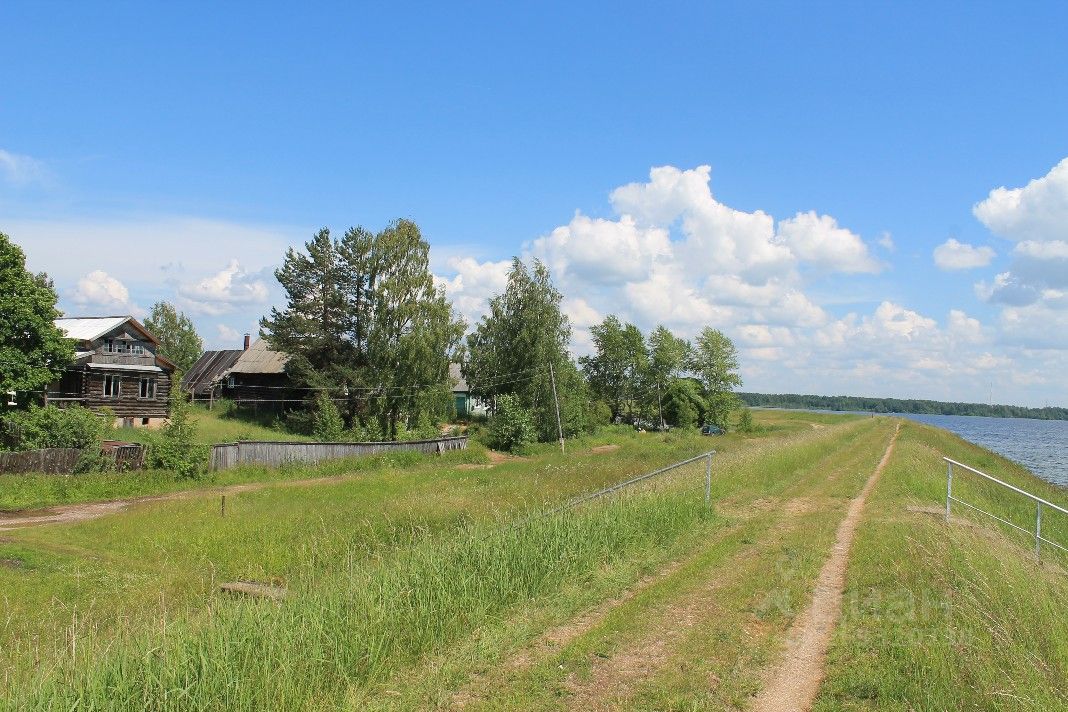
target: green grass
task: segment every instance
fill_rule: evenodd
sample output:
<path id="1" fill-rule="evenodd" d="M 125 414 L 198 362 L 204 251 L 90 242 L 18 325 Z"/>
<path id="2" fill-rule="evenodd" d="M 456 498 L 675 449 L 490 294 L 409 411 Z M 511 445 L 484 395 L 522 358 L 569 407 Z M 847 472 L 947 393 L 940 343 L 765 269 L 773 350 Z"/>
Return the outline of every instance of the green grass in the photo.
<path id="1" fill-rule="evenodd" d="M 5 614 L 0 623 L 1 709 L 435 709 L 463 702 L 466 709 L 742 709 L 761 687 L 791 624 L 807 604 L 844 512 L 870 475 L 889 441 L 895 420 L 761 411 L 761 435 L 703 438 L 691 433 L 645 434 L 614 428 L 570 443 L 564 456 L 552 445 L 536 446 L 528 459 L 472 468 L 450 458 L 332 464 L 353 476 L 312 487 L 286 486 L 312 471 L 295 467 L 275 486 L 233 496 L 225 520 L 211 495 L 154 504 L 83 524 L 3 533 L 0 558 L 20 561 L 19 568 L 0 568 Z M 835 635 L 817 710 L 991 710 L 1068 708 L 1063 681 L 1068 678 L 1067 559 L 1050 556 L 1036 565 L 1031 542 L 990 519 L 947 524 L 936 514 L 944 499 L 944 453 L 1061 503 L 1068 497 L 1010 463 L 945 432 L 905 422 L 893 458 L 867 505 L 851 558 L 843 619 Z M 634 491 L 554 516 L 530 518 L 552 503 L 708 449 L 715 446 L 712 512 L 703 507 L 703 463 Z M 957 478 L 959 496 L 1024 524 L 1033 510 L 976 480 Z M 291 596 L 282 604 L 231 599 L 214 592 L 219 580 L 267 580 L 287 586 Z M 1068 541 L 1068 524 L 1047 516 L 1045 531 L 1053 540 Z M 574 631 L 550 646 L 543 637 L 559 626 Z M 593 454 L 591 447 L 609 443 L 621 446 L 609 454 Z"/>
<path id="2" fill-rule="evenodd" d="M 658 435 L 616 430 L 569 443 L 566 457 L 550 446 L 537 449 L 531 460 L 512 461 L 490 469 L 462 469 L 447 457 L 364 469 L 345 481 L 313 487 L 275 487 L 228 498 L 229 517 L 220 519 L 217 496 L 153 503 L 126 513 L 73 526 L 58 526 L 5 533 L 0 557 L 22 561 L 20 569 L 0 569 L 0 586 L 6 595 L 6 616 L 0 623 L 0 649 L 4 649 L 2 678 L 24 684 L 32 677 L 49 685 L 72 674 L 72 647 L 80 675 L 100 675 L 113 656 L 103 650 L 135 650 L 156 631 L 187 631 L 179 638 L 193 642 L 210 633 L 219 611 L 246 607 L 214 597 L 213 583 L 239 578 L 282 581 L 299 594 L 294 606 L 321 591 L 350 591 L 350 576 L 366 577 L 397 560 L 421 561 L 427 566 L 456 547 L 479 563 L 477 542 L 490 524 L 701 451 L 713 444 L 724 454 L 776 447 L 774 443 L 812 434 L 811 419 L 788 416 L 769 421 L 769 434 L 759 439 L 734 435 L 713 439 L 685 433 Z M 577 569 L 563 569 L 563 579 L 545 579 L 545 568 L 532 568 L 524 586 L 554 586 L 591 566 L 643 558 L 640 552 L 658 552 L 686 522 L 695 522 L 693 511 L 668 508 L 625 510 L 601 520 L 577 520 L 578 538 L 600 548 L 575 550 Z M 543 548 L 559 563 L 571 555 L 551 538 L 573 534 L 535 527 L 549 539 L 521 540 L 515 546 Z M 520 587 L 472 608 L 491 618 L 513 602 Z M 609 442 L 621 447 L 612 454 L 592 454 L 588 448 Z M 687 481 L 696 487 L 687 501 L 700 502 L 700 471 Z M 307 468 L 293 469 L 292 476 L 308 476 Z"/>
<path id="3" fill-rule="evenodd" d="M 828 672 L 817 710 L 1068 710 L 1068 556 L 1046 549 L 1040 563 L 1035 560 L 1033 539 L 955 504 L 955 523 L 947 525 L 942 516 L 908 511 L 907 507 L 932 507 L 937 512 L 945 503 L 945 467 L 940 457 L 944 454 L 1064 506 L 1068 499 L 1066 493 L 1035 478 L 1020 467 L 943 431 L 909 422 L 903 429 L 897 452 L 869 504 L 857 538 L 848 575 L 843 618 L 831 651 Z M 1034 505 L 1023 498 L 958 470 L 954 480 L 955 495 L 1019 525 L 1034 526 Z M 1047 512 L 1042 529 L 1049 539 L 1068 544 L 1068 517 Z"/>
<path id="4" fill-rule="evenodd" d="M 207 445 L 246 440 L 283 441 L 309 441 L 314 439 L 308 436 L 292 433 L 282 428 L 271 428 L 238 415 L 225 415 L 219 410 L 208 410 L 204 405 L 193 405 L 191 409 L 191 420 L 197 425 L 197 441 Z M 150 442 L 158 431 L 144 428 L 131 427 L 111 429 L 109 436 L 113 439 L 144 443 Z"/>

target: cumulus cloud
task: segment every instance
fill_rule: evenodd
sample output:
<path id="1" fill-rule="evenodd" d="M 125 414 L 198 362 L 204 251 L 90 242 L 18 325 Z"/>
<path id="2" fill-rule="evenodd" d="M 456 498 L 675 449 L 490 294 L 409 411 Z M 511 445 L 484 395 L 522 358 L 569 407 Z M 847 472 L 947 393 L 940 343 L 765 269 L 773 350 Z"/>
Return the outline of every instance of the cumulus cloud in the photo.
<path id="1" fill-rule="evenodd" d="M 793 218 L 781 221 L 778 227 L 778 239 L 799 258 L 827 271 L 850 273 L 877 273 L 883 268 L 870 254 L 867 246 L 858 235 L 846 229 L 839 227 L 835 219 L 826 215 L 818 215 L 813 211 L 805 213 L 799 213 Z"/>
<path id="2" fill-rule="evenodd" d="M 450 277 L 435 276 L 437 284 L 445 288 L 456 310 L 467 319 L 469 325 L 473 326 L 488 310 L 488 301 L 495 295 L 503 292 L 507 283 L 507 275 L 512 264 L 511 260 L 481 262 L 471 257 L 450 257 L 446 262 L 447 270 L 454 274 Z"/>
<path id="3" fill-rule="evenodd" d="M 95 270 L 85 275 L 78 280 L 70 295 L 71 300 L 81 308 L 109 311 L 109 315 L 121 315 L 130 314 L 136 316 L 144 315 L 145 311 L 131 301 L 128 289 L 121 281 L 101 270 Z"/>
<path id="4" fill-rule="evenodd" d="M 1044 176 L 1030 181 L 1026 186 L 1012 189 L 1001 187 L 991 190 L 987 198 L 973 206 L 974 215 L 994 233 L 1014 241 L 1032 240 L 1041 242 L 1068 238 L 1068 158 L 1064 158 Z"/>
<path id="5" fill-rule="evenodd" d="M 754 315 L 767 323 L 823 324 L 828 316 L 802 292 L 808 268 L 816 275 L 878 272 L 882 266 L 871 255 L 865 242 L 830 216 L 805 211 L 780 222 L 764 211 L 743 212 L 717 201 L 710 188 L 711 170 L 707 165 L 688 170 L 665 166 L 651 169 L 648 181 L 625 184 L 609 193 L 614 218 L 593 218 L 577 212 L 571 220 L 526 244 L 522 257 L 545 261 L 564 294 L 579 296 L 594 312 L 615 314 L 645 324 L 661 322 L 688 335 L 705 325 L 727 327 Z M 452 258 L 440 280 L 460 310 L 473 321 L 484 312 L 484 298 L 503 289 L 508 263 Z"/>
<path id="6" fill-rule="evenodd" d="M 710 188 L 711 170 L 706 165 L 690 170 L 668 166 L 651 169 L 647 180 L 621 186 L 609 193 L 613 216 L 593 217 L 576 212 L 566 223 L 525 244 L 520 257 L 541 259 L 550 267 L 573 327 L 573 348 L 578 355 L 592 348 L 588 328 L 609 313 L 647 330 L 660 323 L 689 339 L 706 325 L 721 329 L 738 344 L 746 387 L 763 390 L 886 395 L 964 400 L 977 399 L 980 381 L 1013 383 L 1024 377 L 1040 382 L 1035 357 L 999 340 L 996 329 L 957 307 L 937 316 L 896 300 L 880 299 L 869 307 L 840 314 L 841 302 L 825 308 L 810 294 L 835 292 L 860 276 L 881 272 L 885 267 L 861 237 L 829 215 L 806 210 L 780 220 L 764 211 L 741 211 L 718 201 Z M 438 281 L 470 321 L 485 313 L 487 298 L 504 290 L 509 262 L 453 257 L 440 267 Z M 991 259 L 988 249 L 954 242 L 940 252 L 954 251 L 944 264 Z M 1062 247 L 1047 240 L 1040 246 L 1019 246 L 1019 252 L 1057 259 Z M 1039 297 L 1068 301 L 1068 289 L 1044 288 Z M 885 254 L 894 251 L 893 239 L 884 233 L 878 241 Z M 1006 289 L 1008 276 L 995 285 Z"/>
<path id="7" fill-rule="evenodd" d="M 269 291 L 264 281 L 243 269 L 238 260 L 232 258 L 227 267 L 210 276 L 190 284 L 180 285 L 178 293 L 191 311 L 198 314 L 217 315 L 229 312 L 239 305 L 262 304 L 268 301 Z"/>
<path id="8" fill-rule="evenodd" d="M 991 282 L 981 281 L 976 286 L 976 293 L 989 302 L 1015 307 L 1041 303 L 1052 309 L 1068 308 L 1060 292 L 1068 286 L 1068 157 L 1056 165 L 1044 176 L 1030 181 L 1026 186 L 1012 189 L 1001 187 L 992 190 L 987 198 L 974 206 L 973 211 L 977 218 L 994 233 L 1016 243 L 1011 253 L 1013 260 L 1008 271 L 997 275 Z"/>
<path id="9" fill-rule="evenodd" d="M 934 249 L 933 256 L 936 266 L 945 271 L 973 269 L 989 265 L 996 255 L 995 251 L 986 245 L 977 247 L 970 244 L 960 242 L 952 237 L 946 241 Z"/>
<path id="10" fill-rule="evenodd" d="M 548 235 L 533 242 L 530 252 L 544 261 L 553 273 L 563 280 L 574 279 L 600 284 L 617 285 L 646 278 L 656 258 L 670 254 L 668 231 L 659 227 L 640 228 L 633 217 L 625 215 L 618 221 L 590 218 L 577 213 L 568 224 L 556 228 Z"/>

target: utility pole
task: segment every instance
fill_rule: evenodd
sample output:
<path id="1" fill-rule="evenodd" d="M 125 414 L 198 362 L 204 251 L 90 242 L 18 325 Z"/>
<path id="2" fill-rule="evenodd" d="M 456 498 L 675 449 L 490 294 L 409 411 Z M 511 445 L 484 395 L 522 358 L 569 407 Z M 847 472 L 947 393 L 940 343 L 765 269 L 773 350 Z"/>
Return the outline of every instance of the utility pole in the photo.
<path id="1" fill-rule="evenodd" d="M 553 366 L 551 361 L 549 367 L 553 393 L 555 406 L 556 418 L 558 426 L 558 432 L 562 455 L 565 451 L 565 444 L 562 429 L 558 399 Z"/>

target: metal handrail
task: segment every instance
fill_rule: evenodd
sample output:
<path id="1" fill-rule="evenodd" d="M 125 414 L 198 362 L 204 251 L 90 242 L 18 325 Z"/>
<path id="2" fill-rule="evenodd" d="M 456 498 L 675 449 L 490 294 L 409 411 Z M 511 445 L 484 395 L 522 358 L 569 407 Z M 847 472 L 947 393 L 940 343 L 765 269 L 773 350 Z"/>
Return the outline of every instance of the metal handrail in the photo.
<path id="1" fill-rule="evenodd" d="M 672 464 L 649 473 L 643 474 L 625 481 L 608 486 L 597 491 L 576 497 L 561 505 L 558 509 L 566 509 L 637 483 L 654 477 L 675 469 L 703 459 L 706 459 L 706 497 L 706 504 L 710 503 L 711 460 L 717 451 L 713 450 L 673 464 Z"/>
<path id="2" fill-rule="evenodd" d="M 947 457 L 942 457 L 945 461 L 952 464 L 966 469 L 985 478 L 1026 496 L 1037 502 L 1055 509 L 1063 513 L 1068 514 L 1068 510 L 1019 488 L 991 476 L 976 469 Z"/>
<path id="3" fill-rule="evenodd" d="M 1031 535 L 1035 538 L 1035 549 L 1036 557 L 1041 556 L 1041 543 L 1046 543 L 1068 553 L 1068 548 L 1056 542 L 1043 537 L 1041 531 L 1043 506 L 1049 507 L 1064 514 L 1068 514 L 1068 510 L 1058 505 L 989 475 L 965 464 L 944 456 L 947 466 L 946 522 L 949 523 L 951 516 L 951 502 L 956 502 L 992 518 L 1022 532 Z M 952 491 L 954 465 L 957 466 L 1031 499 L 1036 505 L 1036 524 L 1033 532 L 953 496 Z"/>

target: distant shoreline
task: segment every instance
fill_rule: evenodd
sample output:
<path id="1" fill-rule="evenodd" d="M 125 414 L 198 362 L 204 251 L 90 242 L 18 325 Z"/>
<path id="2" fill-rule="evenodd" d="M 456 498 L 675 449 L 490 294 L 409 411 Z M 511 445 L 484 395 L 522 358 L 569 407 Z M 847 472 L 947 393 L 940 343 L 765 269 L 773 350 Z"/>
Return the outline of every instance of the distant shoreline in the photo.
<path id="1" fill-rule="evenodd" d="M 900 413 L 907 414 L 973 416 L 1007 418 L 1024 418 L 1042 420 L 1068 420 L 1068 408 L 1060 407 L 1033 408 L 1009 405 L 937 401 L 918 399 L 878 398 L 851 396 L 827 396 L 796 394 L 771 394 L 742 392 L 737 394 L 744 403 L 751 407 L 812 410 L 824 410 L 884 414 Z"/>

